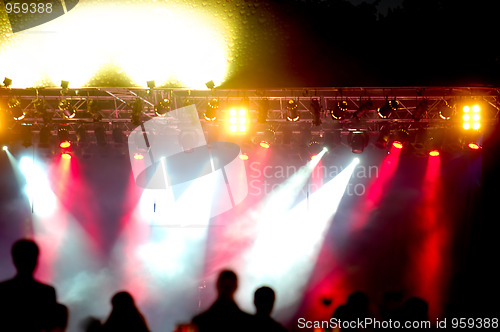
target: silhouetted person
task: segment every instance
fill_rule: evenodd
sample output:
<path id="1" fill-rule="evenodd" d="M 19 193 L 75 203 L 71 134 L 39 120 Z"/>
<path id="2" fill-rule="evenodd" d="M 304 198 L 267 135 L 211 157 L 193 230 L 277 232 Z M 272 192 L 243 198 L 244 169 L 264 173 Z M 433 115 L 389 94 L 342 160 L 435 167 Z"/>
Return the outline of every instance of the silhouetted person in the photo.
<path id="1" fill-rule="evenodd" d="M 401 319 L 403 322 L 424 321 L 429 321 L 428 312 L 428 305 L 426 301 L 422 299 L 417 297 L 413 297 L 406 300 L 402 306 L 401 315 Z"/>
<path id="2" fill-rule="evenodd" d="M 18 241 L 13 245 L 11 253 L 14 265 L 17 271 L 16 276 L 9 280 L 0 283 L 0 331 L 20 331 L 27 332 L 47 330 L 50 326 L 52 310 L 56 305 L 56 293 L 54 288 L 36 281 L 33 276 L 38 261 L 39 249 L 35 242 L 23 239 Z"/>
<path id="3" fill-rule="evenodd" d="M 233 271 L 227 270 L 223 270 L 219 275 L 217 282 L 218 297 L 208 310 L 194 317 L 192 321 L 197 327 L 199 332 L 214 332 L 237 331 L 255 331 L 252 327 L 253 320 L 252 316 L 242 311 L 238 306 L 234 300 L 234 294 L 237 288 L 237 276 Z"/>
<path id="4" fill-rule="evenodd" d="M 85 332 L 101 332 L 103 328 L 100 320 L 94 317 L 89 317 L 84 320 L 80 323 L 81 329 Z"/>
<path id="5" fill-rule="evenodd" d="M 369 300 L 368 295 L 363 292 L 358 291 L 350 294 L 348 297 L 346 304 L 338 306 L 333 315 L 333 317 L 338 319 L 341 321 L 357 321 L 358 319 L 363 320 L 367 318 L 372 316 L 369 309 Z M 347 328 L 342 328 L 342 331 L 354 331 L 358 329 L 353 328 L 345 329 Z"/>
<path id="6" fill-rule="evenodd" d="M 49 321 L 49 327 L 46 332 L 62 332 L 66 331 L 68 323 L 68 318 L 69 314 L 68 309 L 64 304 L 56 303 L 51 310 L 51 314 L 49 316 L 50 320 Z"/>
<path id="7" fill-rule="evenodd" d="M 275 293 L 272 288 L 265 286 L 256 290 L 254 296 L 254 302 L 256 309 L 256 313 L 254 317 L 255 321 L 255 330 L 263 332 L 286 332 L 287 330 L 279 323 L 274 320 L 271 316 L 275 300 Z"/>
<path id="8" fill-rule="evenodd" d="M 382 302 L 379 308 L 379 312 L 382 320 L 397 320 L 399 319 L 401 307 L 403 299 L 403 293 L 396 291 L 391 291 L 383 294 Z"/>
<path id="9" fill-rule="evenodd" d="M 123 291 L 117 293 L 113 296 L 111 301 L 112 305 L 112 310 L 102 329 L 103 332 L 121 332 L 125 331 L 136 332 L 148 332 L 149 329 L 143 316 L 136 306 L 132 296 L 127 292 Z"/>

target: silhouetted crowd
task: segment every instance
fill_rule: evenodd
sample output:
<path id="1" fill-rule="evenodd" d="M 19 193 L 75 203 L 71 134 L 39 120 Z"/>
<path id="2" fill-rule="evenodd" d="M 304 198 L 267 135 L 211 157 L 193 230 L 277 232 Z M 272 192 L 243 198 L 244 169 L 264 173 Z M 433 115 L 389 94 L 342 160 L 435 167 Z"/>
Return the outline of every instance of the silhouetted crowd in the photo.
<path id="1" fill-rule="evenodd" d="M 0 283 L 0 332 L 63 332 L 67 330 L 69 312 L 66 306 L 57 302 L 55 288 L 36 281 L 33 276 L 38 261 L 39 249 L 36 243 L 30 240 L 22 239 L 14 243 L 11 254 L 17 273 L 13 278 Z M 265 332 L 286 332 L 285 328 L 271 317 L 275 299 L 275 292 L 270 287 L 264 286 L 254 292 L 255 315 L 251 315 L 241 310 L 233 298 L 239 282 L 237 276 L 232 270 L 222 270 L 216 282 L 218 297 L 208 309 L 194 317 L 190 324 L 178 327 L 178 332 L 254 331 Z M 126 291 L 115 293 L 111 300 L 112 311 L 104 322 L 94 318 L 87 319 L 81 326 L 85 332 L 150 332 L 145 318 L 135 304 L 133 297 Z M 412 298 L 405 301 L 399 292 L 385 294 L 377 316 L 382 320 L 413 321 L 428 321 L 428 307 L 424 299 Z M 351 321 L 375 316 L 370 311 L 369 297 L 363 292 L 354 292 L 348 298 L 346 303 L 335 308 L 332 318 L 344 321 Z M 356 328 L 343 328 L 341 330 L 356 330 Z"/>

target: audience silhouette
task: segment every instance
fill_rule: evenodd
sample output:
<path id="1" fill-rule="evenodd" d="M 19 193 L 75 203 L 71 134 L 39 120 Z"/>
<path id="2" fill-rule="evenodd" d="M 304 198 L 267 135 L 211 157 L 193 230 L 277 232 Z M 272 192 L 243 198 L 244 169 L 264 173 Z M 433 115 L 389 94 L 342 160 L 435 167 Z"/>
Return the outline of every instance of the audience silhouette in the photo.
<path id="1" fill-rule="evenodd" d="M 194 317 L 192 321 L 197 328 L 199 332 L 212 332 L 216 331 L 220 332 L 229 331 L 254 331 L 253 326 L 253 320 L 251 315 L 244 312 L 239 308 L 234 299 L 234 294 L 237 288 L 237 275 L 232 270 L 223 270 L 219 275 L 217 282 L 217 287 L 218 297 L 208 310 Z"/>
<path id="2" fill-rule="evenodd" d="M 22 239 L 14 243 L 11 253 L 14 265 L 18 273 L 11 279 L 0 283 L 0 331 L 21 331 L 26 332 L 50 330 L 53 316 L 51 315 L 55 309 L 56 314 L 62 308 L 57 309 L 56 300 L 56 293 L 53 287 L 36 281 L 33 276 L 38 261 L 39 249 L 36 243 L 30 240 Z"/>
<path id="3" fill-rule="evenodd" d="M 33 276 L 38 263 L 39 249 L 34 241 L 22 239 L 14 243 L 11 252 L 13 262 L 17 272 L 13 278 L 0 283 L 0 331 L 43 332 L 63 332 L 67 330 L 69 312 L 66 306 L 57 302 L 54 287 L 36 281 Z M 216 283 L 218 296 L 210 308 L 192 319 L 192 325 L 182 325 L 190 331 L 194 328 L 199 332 L 253 331 L 266 332 L 287 332 L 286 328 L 276 321 L 271 316 L 275 300 L 275 291 L 267 286 L 259 287 L 254 294 L 254 304 L 257 312 L 253 316 L 241 310 L 233 298 L 238 286 L 238 279 L 236 273 L 230 270 L 222 270 L 219 275 Z M 113 295 L 111 300 L 112 310 L 104 324 L 95 318 L 88 319 L 80 326 L 87 332 L 148 332 L 149 328 L 144 317 L 137 307 L 131 294 L 124 290 Z M 399 292 L 386 292 L 379 308 L 379 318 L 386 321 L 400 321 L 404 327 L 411 328 L 404 322 L 429 321 L 427 301 L 417 297 L 409 298 L 402 304 L 403 294 Z M 355 321 L 375 317 L 370 310 L 370 303 L 368 294 L 358 291 L 350 294 L 345 304 L 339 305 L 331 316 L 341 321 Z"/>
<path id="4" fill-rule="evenodd" d="M 136 306 L 133 297 L 128 292 L 122 291 L 117 293 L 113 296 L 111 301 L 112 305 L 112 310 L 108 318 L 102 327 L 102 331 L 107 332 L 120 332 L 124 331 L 137 332 L 148 332 L 149 330 L 145 319 Z"/>
<path id="5" fill-rule="evenodd" d="M 256 308 L 255 321 L 255 329 L 259 331 L 266 332 L 283 332 L 287 331 L 282 325 L 277 322 L 271 317 L 271 313 L 274 305 L 275 299 L 275 293 L 271 287 L 263 286 L 256 290 L 254 296 L 254 303 Z"/>

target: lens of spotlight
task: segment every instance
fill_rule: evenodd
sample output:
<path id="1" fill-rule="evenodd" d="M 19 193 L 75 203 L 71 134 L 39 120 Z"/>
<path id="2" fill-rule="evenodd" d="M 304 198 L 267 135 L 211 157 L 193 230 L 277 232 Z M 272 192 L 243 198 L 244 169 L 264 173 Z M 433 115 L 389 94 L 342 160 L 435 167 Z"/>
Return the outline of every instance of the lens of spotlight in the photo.
<path id="1" fill-rule="evenodd" d="M 3 146 L 2 149 L 4 151 L 8 151 L 8 146 Z"/>
<path id="2" fill-rule="evenodd" d="M 135 160 L 140 160 L 144 159 L 144 156 L 143 155 L 139 153 L 135 153 L 133 157 Z"/>
<path id="3" fill-rule="evenodd" d="M 403 147 L 403 143 L 398 141 L 394 141 L 396 142 L 393 142 L 393 147 L 397 148 L 398 149 L 402 149 Z"/>
<path id="4" fill-rule="evenodd" d="M 62 148 L 69 148 L 71 145 L 72 144 L 68 141 L 64 141 L 62 142 L 58 145 Z"/>
<path id="5" fill-rule="evenodd" d="M 62 155 L 61 153 L 61 158 L 68 160 L 71 159 L 71 155 L 68 153 L 63 153 Z"/>
<path id="6" fill-rule="evenodd" d="M 437 150 L 433 150 L 429 152 L 429 155 L 433 157 L 439 156 L 440 152 Z"/>
<path id="7" fill-rule="evenodd" d="M 332 119 L 337 120 L 341 120 L 345 118 L 345 115 L 347 111 L 348 105 L 347 101 L 343 100 L 345 101 L 341 101 L 337 102 L 333 109 L 329 112 Z"/>
<path id="8" fill-rule="evenodd" d="M 473 150 L 477 150 L 481 148 L 480 147 L 478 144 L 474 143 L 470 143 L 469 142 L 468 147 Z"/>

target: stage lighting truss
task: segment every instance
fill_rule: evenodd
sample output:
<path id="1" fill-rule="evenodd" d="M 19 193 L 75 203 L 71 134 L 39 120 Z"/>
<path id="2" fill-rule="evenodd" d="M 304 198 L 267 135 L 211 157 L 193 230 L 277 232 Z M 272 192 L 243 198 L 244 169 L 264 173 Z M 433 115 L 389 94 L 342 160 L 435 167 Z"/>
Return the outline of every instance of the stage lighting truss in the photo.
<path id="1" fill-rule="evenodd" d="M 314 126 L 320 126 L 322 123 L 321 119 L 322 109 L 321 103 L 319 98 L 313 98 L 311 101 L 311 108 L 312 118 L 312 122 Z"/>
<path id="2" fill-rule="evenodd" d="M 494 128 L 500 112 L 498 93 L 495 89 L 470 87 L 466 88 L 447 87 L 427 88 L 375 88 L 282 89 L 252 90 L 196 90 L 155 88 L 147 95 L 148 88 L 84 88 L 67 90 L 67 95 L 61 96 L 61 88 L 27 89 L 0 89 L 0 111 L 6 113 L 2 125 L 9 130 L 20 132 L 20 125 L 29 124 L 36 136 L 46 124 L 67 124 L 70 132 L 74 135 L 78 126 L 86 127 L 88 132 L 93 133 L 93 124 L 106 124 L 106 135 L 111 135 L 113 124 L 118 123 L 123 124 L 123 131 L 126 135 L 139 125 L 163 112 L 157 107 L 167 96 L 171 111 L 193 103 L 198 111 L 202 128 L 207 131 L 211 122 L 217 120 L 220 109 L 224 110 L 221 129 L 228 128 L 231 120 L 228 114 L 231 107 L 240 104 L 243 95 L 247 99 L 246 120 L 247 130 L 257 123 L 265 123 L 273 127 L 278 141 L 286 145 L 290 141 L 296 141 L 304 127 L 312 129 L 312 136 L 322 133 L 334 133 L 344 137 L 355 131 L 361 131 L 376 138 L 384 127 L 405 128 L 413 136 L 421 128 L 425 131 L 443 127 L 458 128 L 455 132 L 457 136 L 466 133 L 483 132 L 487 128 Z M 399 106 L 383 119 L 378 113 L 387 101 L 397 100 Z M 322 118 L 315 99 L 328 110 L 329 119 Z M 463 109 L 466 104 L 470 108 L 468 113 Z M 473 107 L 477 104 L 480 108 L 477 113 Z M 299 107 L 307 111 L 299 113 Z M 162 109 L 168 109 L 164 103 Z"/>

